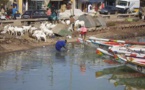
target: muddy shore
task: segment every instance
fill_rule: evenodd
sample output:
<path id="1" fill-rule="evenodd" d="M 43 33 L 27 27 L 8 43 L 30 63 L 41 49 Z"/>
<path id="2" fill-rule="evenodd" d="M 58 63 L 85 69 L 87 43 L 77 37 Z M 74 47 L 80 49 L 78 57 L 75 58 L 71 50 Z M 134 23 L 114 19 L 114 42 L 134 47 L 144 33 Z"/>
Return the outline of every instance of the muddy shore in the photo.
<path id="1" fill-rule="evenodd" d="M 32 48 L 48 46 L 49 45 L 54 45 L 58 39 L 59 40 L 64 39 L 64 37 L 60 37 L 48 38 L 46 42 L 38 42 L 34 39 L 31 38 L 26 35 L 24 35 L 24 36 L 20 38 L 16 38 L 9 35 L 5 35 L 5 36 L 0 35 L 0 54 L 10 52 L 22 50 L 32 49 Z M 106 30 L 102 30 L 98 31 L 97 30 L 88 32 L 87 35 L 87 39 L 89 36 L 93 36 L 103 38 L 110 38 L 124 40 L 126 39 L 131 40 L 133 39 L 135 42 L 135 39 L 134 38 L 139 36 L 143 36 L 145 32 L 143 30 L 145 28 L 141 28 L 140 32 L 139 32 L 136 34 L 135 30 L 137 30 L 137 28 L 131 28 L 131 29 L 129 28 L 122 30 L 123 29 L 117 30 L 114 28 L 110 28 L 116 26 L 117 27 L 123 24 L 125 25 L 127 24 L 131 24 L 129 25 L 134 24 L 143 23 L 145 22 L 139 21 L 137 22 L 116 22 L 112 23 L 115 25 L 110 25 L 106 26 L 111 29 Z M 79 37 L 79 34 L 78 33 L 71 36 L 74 38 L 68 39 L 69 44 L 71 42 L 76 42 L 78 37 Z"/>

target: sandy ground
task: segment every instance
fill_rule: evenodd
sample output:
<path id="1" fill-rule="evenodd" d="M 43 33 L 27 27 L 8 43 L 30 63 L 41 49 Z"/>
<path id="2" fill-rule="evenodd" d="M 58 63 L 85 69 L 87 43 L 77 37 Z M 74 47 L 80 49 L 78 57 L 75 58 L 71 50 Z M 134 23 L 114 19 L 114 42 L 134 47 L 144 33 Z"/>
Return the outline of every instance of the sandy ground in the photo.
<path id="1" fill-rule="evenodd" d="M 45 42 L 41 41 L 41 42 L 36 41 L 35 39 L 31 38 L 27 35 L 24 35 L 24 36 L 20 38 L 21 37 L 16 37 L 18 38 L 8 35 L 4 35 L 6 36 L 0 35 L 0 54 L 9 52 L 21 50 L 25 50 L 33 48 L 46 46 L 49 45 L 54 45 L 58 39 L 59 40 L 64 39 L 64 37 L 57 37 L 51 38 L 47 38 L 47 41 Z M 120 31 L 111 30 L 107 31 L 104 30 L 100 31 L 92 31 L 87 33 L 87 37 L 92 36 L 104 38 L 114 37 L 115 40 L 115 38 L 118 39 L 124 39 L 122 38 L 117 38 L 118 36 L 125 35 Z M 68 42 L 76 42 L 78 37 L 79 37 L 79 34 L 74 32 L 73 34 L 73 38 L 69 39 L 68 38 Z M 127 22 L 115 22 L 115 26 L 118 26 L 124 24 L 141 23 L 139 22 L 131 22 L 133 23 Z M 126 29 L 125 33 L 128 33 Z M 107 26 L 110 27 L 112 26 Z"/>

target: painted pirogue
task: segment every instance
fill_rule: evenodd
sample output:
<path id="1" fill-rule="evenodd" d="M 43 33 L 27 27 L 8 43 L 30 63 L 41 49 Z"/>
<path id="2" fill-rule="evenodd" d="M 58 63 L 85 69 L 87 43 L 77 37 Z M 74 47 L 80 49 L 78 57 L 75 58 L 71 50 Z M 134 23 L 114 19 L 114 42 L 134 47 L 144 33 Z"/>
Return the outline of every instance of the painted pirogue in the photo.
<path id="1" fill-rule="evenodd" d="M 88 40 L 84 41 L 82 39 L 78 39 L 79 42 L 82 43 L 83 43 L 89 46 L 92 44 L 96 45 L 96 54 L 101 56 L 105 56 L 108 55 L 114 57 L 114 60 L 122 64 L 124 64 L 129 67 L 141 73 L 145 74 L 145 57 L 144 59 L 145 55 L 145 43 L 141 42 L 136 42 L 130 41 L 130 45 L 128 41 L 119 40 L 107 39 L 100 38 L 90 37 Z M 140 45 L 131 45 L 133 44 L 142 44 Z M 132 55 L 127 55 L 125 54 L 130 54 Z M 105 46 L 107 48 L 104 48 Z M 101 44 L 101 48 L 100 46 Z M 103 45 L 104 47 L 102 47 Z"/>

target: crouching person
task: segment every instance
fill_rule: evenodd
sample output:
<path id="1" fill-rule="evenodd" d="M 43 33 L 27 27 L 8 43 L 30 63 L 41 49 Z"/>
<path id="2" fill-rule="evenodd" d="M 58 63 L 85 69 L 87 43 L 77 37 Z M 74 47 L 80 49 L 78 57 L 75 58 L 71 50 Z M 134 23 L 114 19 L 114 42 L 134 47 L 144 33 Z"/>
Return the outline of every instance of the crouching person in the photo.
<path id="1" fill-rule="evenodd" d="M 56 50 L 60 52 L 61 50 L 62 52 L 62 48 L 64 48 L 66 52 L 68 50 L 66 46 L 67 42 L 67 40 L 60 40 L 56 42 L 55 46 Z"/>

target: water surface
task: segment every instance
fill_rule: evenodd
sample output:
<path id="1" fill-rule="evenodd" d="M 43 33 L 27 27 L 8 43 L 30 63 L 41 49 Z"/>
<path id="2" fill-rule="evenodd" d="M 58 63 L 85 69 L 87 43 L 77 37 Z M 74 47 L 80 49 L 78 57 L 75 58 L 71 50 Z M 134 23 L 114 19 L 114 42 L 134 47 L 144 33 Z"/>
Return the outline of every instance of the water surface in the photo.
<path id="1" fill-rule="evenodd" d="M 54 46 L 50 46 L 23 51 L 16 52 L 0 55 L 0 90 L 128 90 L 128 88 L 131 90 L 135 88 L 141 89 L 145 89 L 145 82 L 144 84 L 145 79 L 144 75 L 136 72 L 114 61 L 110 57 L 106 56 L 102 57 L 96 55 L 95 52 L 95 48 L 88 47 L 83 45 L 73 44 L 69 44 L 69 48 L 70 50 L 69 52 L 65 52 L 59 53 L 55 51 Z"/>

